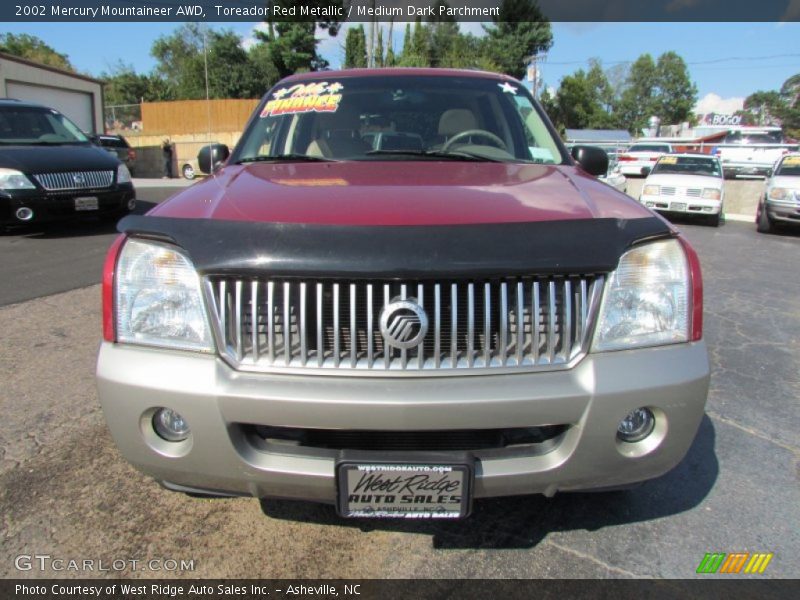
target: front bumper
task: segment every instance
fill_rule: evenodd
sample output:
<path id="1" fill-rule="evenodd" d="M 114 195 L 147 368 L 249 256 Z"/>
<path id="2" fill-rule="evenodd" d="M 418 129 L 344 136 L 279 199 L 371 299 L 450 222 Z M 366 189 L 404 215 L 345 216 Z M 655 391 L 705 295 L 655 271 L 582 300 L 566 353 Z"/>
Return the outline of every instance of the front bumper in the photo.
<path id="1" fill-rule="evenodd" d="M 569 426 L 546 452 L 517 449 L 491 454 L 476 450 L 475 496 L 484 497 L 542 493 L 623 485 L 660 476 L 678 464 L 689 449 L 703 415 L 709 383 L 709 365 L 705 342 L 589 355 L 570 371 L 487 376 L 394 378 L 276 375 L 237 373 L 216 356 L 158 350 L 103 342 L 97 368 L 99 397 L 112 435 L 126 460 L 171 489 L 334 502 L 336 491 L 332 450 L 261 447 L 245 434 L 240 423 L 314 429 L 401 431 L 507 428 L 562 424 Z M 655 432 L 643 441 L 628 445 L 616 439 L 617 425 L 633 408 L 648 406 L 657 416 Z M 153 432 L 151 418 L 155 407 L 170 407 L 183 415 L 193 429 L 189 439 L 178 443 L 165 442 Z"/>
<path id="2" fill-rule="evenodd" d="M 771 220 L 786 223 L 800 225 L 800 199 L 795 195 L 796 199 L 784 200 L 774 200 L 768 198 L 766 202 L 767 212 Z"/>
<path id="3" fill-rule="evenodd" d="M 640 203 L 651 209 L 661 212 L 714 215 L 720 213 L 722 209 L 722 201 L 705 199 L 693 197 L 673 196 L 666 197 L 658 196 L 642 195 L 640 198 Z"/>
<path id="4" fill-rule="evenodd" d="M 119 215 L 127 210 L 128 202 L 135 199 L 135 191 L 133 185 L 129 184 L 116 184 L 110 188 L 99 190 L 72 190 L 61 192 L 52 192 L 39 189 L 33 190 L 18 190 L 0 193 L 0 225 L 19 225 L 87 217 L 94 215 Z M 76 210 L 75 199 L 81 197 L 97 197 L 97 210 Z M 16 211 L 23 206 L 33 210 L 33 218 L 29 221 L 20 221 L 15 215 Z"/>

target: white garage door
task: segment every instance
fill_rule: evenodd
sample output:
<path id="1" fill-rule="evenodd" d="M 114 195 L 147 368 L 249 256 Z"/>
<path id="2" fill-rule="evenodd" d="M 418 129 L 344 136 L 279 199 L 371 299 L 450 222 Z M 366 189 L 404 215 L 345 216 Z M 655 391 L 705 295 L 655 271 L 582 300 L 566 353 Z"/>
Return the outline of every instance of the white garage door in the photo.
<path id="1" fill-rule="evenodd" d="M 10 82 L 6 85 L 8 97 L 26 101 L 35 102 L 55 109 L 62 113 L 82 129 L 87 132 L 94 132 L 93 120 L 92 97 L 90 93 L 40 86 L 26 83 Z"/>

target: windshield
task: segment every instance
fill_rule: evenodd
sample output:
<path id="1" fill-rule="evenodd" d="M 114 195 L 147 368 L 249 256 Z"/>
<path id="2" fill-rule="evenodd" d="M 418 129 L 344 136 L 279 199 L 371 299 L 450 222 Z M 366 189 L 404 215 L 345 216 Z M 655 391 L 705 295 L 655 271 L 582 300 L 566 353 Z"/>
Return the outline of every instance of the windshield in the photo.
<path id="1" fill-rule="evenodd" d="M 800 176 L 800 156 L 790 156 L 785 158 L 784 158 L 775 173 L 775 175 L 782 176 Z"/>
<path id="2" fill-rule="evenodd" d="M 4 144 L 25 145 L 53 145 L 83 143 L 87 143 L 88 139 L 77 126 L 55 110 L 45 108 L 18 106 L 1 106 L 0 111 L 0 143 Z"/>
<path id="3" fill-rule="evenodd" d="M 777 130 L 776 131 L 758 132 L 751 132 L 733 131 L 728 134 L 725 139 L 725 143 L 758 144 L 781 144 L 783 140 L 782 132 Z"/>
<path id="4" fill-rule="evenodd" d="M 722 177 L 722 171 L 719 163 L 716 159 L 701 157 L 691 157 L 665 156 L 660 159 L 653 169 L 652 174 L 680 174 Z"/>
<path id="5" fill-rule="evenodd" d="M 490 79 L 471 77 L 394 76 L 378 77 L 332 77 L 328 79 L 294 84 L 280 84 L 270 92 L 257 117 L 243 136 L 232 162 L 287 159 L 348 160 L 469 160 L 560 164 L 564 161 L 559 144 L 554 139 L 527 91 L 521 85 Z"/>
<path id="6" fill-rule="evenodd" d="M 669 146 L 656 144 L 642 144 L 638 145 L 634 145 L 629 148 L 627 152 L 669 152 L 670 150 Z"/>

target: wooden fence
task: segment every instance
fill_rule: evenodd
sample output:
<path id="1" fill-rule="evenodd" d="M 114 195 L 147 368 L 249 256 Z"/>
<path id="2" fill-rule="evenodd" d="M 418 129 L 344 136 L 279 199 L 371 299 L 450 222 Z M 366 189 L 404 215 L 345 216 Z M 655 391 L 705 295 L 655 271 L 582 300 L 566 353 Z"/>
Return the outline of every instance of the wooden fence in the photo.
<path id="1" fill-rule="evenodd" d="M 160 135 L 171 136 L 185 134 L 200 134 L 206 132 L 233 131 L 241 131 L 260 100 L 217 99 L 219 100 L 199 100 L 145 103 L 141 105 L 143 133 L 147 135 Z"/>

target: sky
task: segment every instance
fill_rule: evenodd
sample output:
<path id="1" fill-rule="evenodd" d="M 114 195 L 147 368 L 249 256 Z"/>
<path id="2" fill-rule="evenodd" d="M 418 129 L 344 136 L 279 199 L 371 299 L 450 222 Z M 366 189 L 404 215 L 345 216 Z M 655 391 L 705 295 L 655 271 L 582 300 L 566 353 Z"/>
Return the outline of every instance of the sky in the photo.
<path id="1" fill-rule="evenodd" d="M 545 86 L 557 87 L 561 78 L 585 67 L 589 58 L 598 58 L 605 67 L 635 59 L 644 52 L 656 56 L 672 49 L 683 57 L 697 86 L 701 112 L 732 112 L 752 91 L 778 89 L 789 76 L 800 72 L 800 23 L 557 23 L 553 24 L 554 43 L 542 68 Z M 139 72 L 148 72 L 156 64 L 149 52 L 153 41 L 160 36 L 169 34 L 180 25 L 176 23 L 4 23 L 3 30 L 10 33 L 29 33 L 41 38 L 58 51 L 67 54 L 77 70 L 98 76 L 120 61 L 130 64 Z M 335 39 L 321 34 L 320 52 L 336 68 L 343 60 L 344 32 Z M 251 37 L 256 23 L 208 24 L 213 29 L 232 29 L 246 40 Z M 395 24 L 395 50 L 401 50 L 403 27 Z M 482 30 L 479 23 L 464 23 L 461 28 L 477 34 Z"/>

